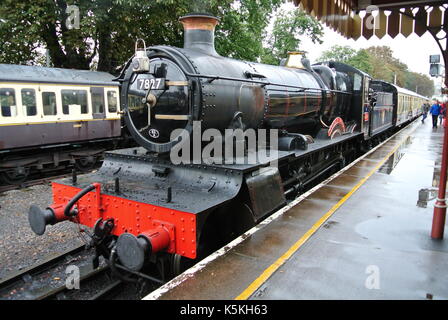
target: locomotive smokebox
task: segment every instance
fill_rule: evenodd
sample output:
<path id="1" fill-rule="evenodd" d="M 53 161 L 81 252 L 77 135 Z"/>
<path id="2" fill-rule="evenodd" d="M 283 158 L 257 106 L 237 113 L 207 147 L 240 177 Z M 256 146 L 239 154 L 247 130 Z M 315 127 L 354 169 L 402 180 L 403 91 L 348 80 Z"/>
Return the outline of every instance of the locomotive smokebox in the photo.
<path id="1" fill-rule="evenodd" d="M 215 49 L 214 40 L 214 33 L 216 25 L 219 23 L 219 18 L 206 14 L 199 14 L 193 13 L 185 16 L 180 17 L 179 20 L 184 26 L 184 49 L 190 49 L 199 50 L 204 52 L 210 55 L 218 55 Z"/>

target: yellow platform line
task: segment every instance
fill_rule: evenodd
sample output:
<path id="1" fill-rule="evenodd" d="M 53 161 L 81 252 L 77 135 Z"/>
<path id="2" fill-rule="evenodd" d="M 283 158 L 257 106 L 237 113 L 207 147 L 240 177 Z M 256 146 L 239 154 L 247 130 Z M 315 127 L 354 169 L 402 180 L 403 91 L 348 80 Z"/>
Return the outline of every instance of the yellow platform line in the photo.
<path id="1" fill-rule="evenodd" d="M 364 183 L 387 161 L 389 157 L 393 155 L 415 129 L 414 129 L 391 151 L 362 179 L 338 202 L 314 224 L 311 228 L 278 259 L 271 265 L 239 295 L 234 300 L 246 300 L 282 266 L 323 224 L 324 224 L 326 220 L 332 216 Z"/>

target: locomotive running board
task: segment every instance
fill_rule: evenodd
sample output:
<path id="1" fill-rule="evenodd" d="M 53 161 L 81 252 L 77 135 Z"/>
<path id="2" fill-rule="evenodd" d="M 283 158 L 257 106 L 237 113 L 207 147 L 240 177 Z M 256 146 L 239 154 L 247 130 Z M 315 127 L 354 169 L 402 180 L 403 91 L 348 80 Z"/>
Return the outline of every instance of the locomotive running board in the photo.
<path id="1" fill-rule="evenodd" d="M 232 199 L 238 194 L 243 182 L 243 173 L 237 170 L 231 170 L 227 168 L 211 167 L 204 165 L 175 165 L 166 160 L 146 154 L 146 148 L 130 148 L 105 153 L 103 165 L 97 172 L 87 175 L 79 176 L 75 186 L 70 178 L 57 181 L 57 183 L 83 189 L 94 181 L 101 184 L 102 194 L 107 194 L 134 201 L 153 205 L 184 212 L 196 214 L 205 211 Z M 115 189 L 118 180 L 119 190 Z"/>
<path id="2" fill-rule="evenodd" d="M 141 147 L 117 150 L 105 153 L 102 167 L 95 173 L 79 176 L 75 184 L 70 178 L 58 180 L 57 183 L 81 189 L 92 183 L 100 183 L 102 194 L 110 195 L 137 202 L 149 204 L 174 210 L 196 214 L 212 209 L 236 197 L 244 184 L 251 181 L 248 174 L 254 176 L 259 173 L 259 169 L 269 166 L 269 160 L 275 160 L 279 163 L 303 157 L 346 140 L 356 138 L 359 134 L 350 134 L 330 140 L 318 140 L 314 143 L 310 144 L 308 150 L 279 151 L 274 159 L 269 159 L 263 162 L 254 164 L 224 164 L 218 165 L 198 164 L 182 164 L 174 165 L 169 160 L 146 154 L 147 150 Z M 271 172 L 265 176 L 272 182 L 276 181 L 280 184 L 279 175 L 275 172 Z M 279 202 L 284 201 L 282 197 L 277 197 Z M 260 185 L 254 181 L 254 185 Z M 276 204 L 270 204 L 274 208 Z"/>

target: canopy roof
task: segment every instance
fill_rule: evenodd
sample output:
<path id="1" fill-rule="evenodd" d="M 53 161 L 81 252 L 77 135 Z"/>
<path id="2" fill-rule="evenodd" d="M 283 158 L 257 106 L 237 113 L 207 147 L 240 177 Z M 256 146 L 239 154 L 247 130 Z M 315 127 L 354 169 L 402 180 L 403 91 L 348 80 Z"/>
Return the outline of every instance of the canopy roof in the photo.
<path id="1" fill-rule="evenodd" d="M 383 0 L 292 0 L 295 4 L 337 32 L 348 38 L 357 39 L 362 36 L 369 40 L 374 34 L 380 39 L 387 34 L 393 38 L 400 34 L 407 37 L 413 33 L 422 36 L 425 32 L 430 31 L 434 36 L 442 29 L 448 33 L 448 23 L 443 26 L 442 21 L 448 22 L 448 10 L 441 10 L 439 7 L 443 5 L 447 7 L 448 1 L 431 0 L 427 1 Z M 373 12 L 378 12 L 378 14 L 371 15 Z"/>

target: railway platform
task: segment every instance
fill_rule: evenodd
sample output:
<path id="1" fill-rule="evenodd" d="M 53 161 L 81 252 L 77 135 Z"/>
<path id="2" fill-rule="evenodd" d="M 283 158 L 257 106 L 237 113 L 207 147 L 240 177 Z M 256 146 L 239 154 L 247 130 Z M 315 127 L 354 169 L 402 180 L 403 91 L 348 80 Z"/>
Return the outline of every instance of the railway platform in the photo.
<path id="1" fill-rule="evenodd" d="M 203 300 L 224 299 L 283 299 L 448 299 L 448 240 L 432 240 L 430 236 L 434 201 L 419 198 L 419 191 L 438 187 L 443 134 L 443 128 L 433 130 L 428 120 L 424 125 L 418 120 L 319 185 L 315 187 L 246 233 L 184 273 L 145 297 L 146 300 L 161 299 Z"/>

